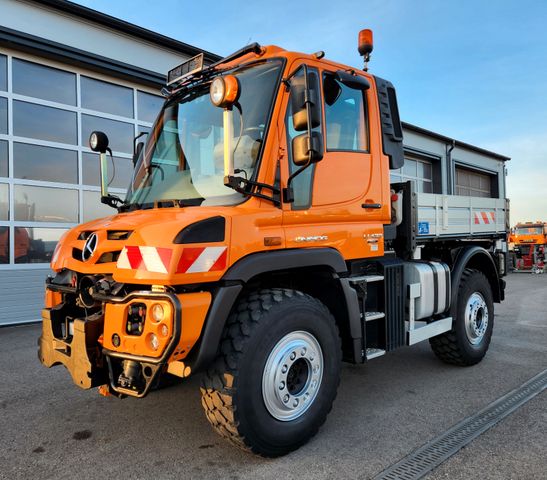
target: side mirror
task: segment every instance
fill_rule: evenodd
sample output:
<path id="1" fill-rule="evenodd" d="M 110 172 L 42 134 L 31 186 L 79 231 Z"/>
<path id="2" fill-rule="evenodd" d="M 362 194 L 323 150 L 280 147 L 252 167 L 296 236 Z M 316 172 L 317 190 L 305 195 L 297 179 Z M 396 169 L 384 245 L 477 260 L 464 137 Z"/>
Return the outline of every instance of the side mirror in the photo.
<path id="1" fill-rule="evenodd" d="M 303 166 L 320 161 L 323 157 L 323 141 L 321 133 L 317 132 L 312 132 L 310 137 L 307 132 L 293 138 L 292 145 L 293 163 L 298 166 Z"/>
<path id="2" fill-rule="evenodd" d="M 308 122 L 307 105 L 309 105 L 311 125 L 309 125 L 310 130 L 320 125 L 320 95 L 319 80 L 316 72 L 308 72 L 305 68 L 304 75 L 293 77 L 290 82 L 292 120 L 295 131 L 304 131 L 308 129 Z M 307 79 L 308 88 L 306 90 L 306 73 Z"/>
<path id="3" fill-rule="evenodd" d="M 368 80 L 364 77 L 359 75 L 351 74 L 342 70 L 338 70 L 335 75 L 336 79 L 346 86 L 352 89 L 359 90 L 367 90 L 370 88 L 370 84 Z"/>

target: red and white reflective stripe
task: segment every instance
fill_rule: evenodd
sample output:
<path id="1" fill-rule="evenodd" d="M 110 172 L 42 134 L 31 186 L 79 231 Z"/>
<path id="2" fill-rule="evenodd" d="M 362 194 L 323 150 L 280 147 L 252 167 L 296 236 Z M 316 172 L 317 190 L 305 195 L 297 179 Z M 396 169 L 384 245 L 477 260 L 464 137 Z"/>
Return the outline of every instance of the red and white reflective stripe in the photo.
<path id="1" fill-rule="evenodd" d="M 199 273 L 224 270 L 226 268 L 227 252 L 227 247 L 224 246 L 220 247 L 206 247 L 184 248 L 177 267 L 177 273 Z"/>
<path id="2" fill-rule="evenodd" d="M 117 267 L 121 269 L 143 269 L 150 272 L 163 273 L 168 273 L 172 253 L 172 249 L 146 246 L 141 247 L 137 246 L 126 246 L 121 252 L 117 262 Z"/>
<path id="3" fill-rule="evenodd" d="M 475 212 L 475 219 L 474 223 L 477 224 L 495 224 L 495 213 L 493 212 L 486 212 L 482 211 L 480 212 Z"/>

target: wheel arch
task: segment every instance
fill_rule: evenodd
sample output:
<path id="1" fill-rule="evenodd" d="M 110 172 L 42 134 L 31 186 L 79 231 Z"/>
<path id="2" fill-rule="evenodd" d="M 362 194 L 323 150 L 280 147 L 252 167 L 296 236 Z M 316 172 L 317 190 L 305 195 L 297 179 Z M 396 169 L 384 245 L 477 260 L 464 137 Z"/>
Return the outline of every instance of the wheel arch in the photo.
<path id="1" fill-rule="evenodd" d="M 451 282 L 452 295 L 451 304 L 454 305 L 457 300 L 458 287 L 462 276 L 465 269 L 475 269 L 483 273 L 488 279 L 492 291 L 494 302 L 498 303 L 503 300 L 503 291 L 501 288 L 497 269 L 493 259 L 489 252 L 482 247 L 476 246 L 469 246 L 461 248 L 457 251 L 452 269 Z"/>
<path id="2" fill-rule="evenodd" d="M 284 287 L 302 291 L 320 300 L 332 313 L 338 326 L 342 341 L 344 360 L 354 362 L 361 361 L 361 336 L 358 299 L 355 291 L 340 277 L 347 274 L 347 266 L 342 256 L 337 250 L 330 248 L 280 250 L 250 254 L 237 262 L 226 272 L 222 279 L 224 286 L 219 286 L 213 296 L 213 301 L 207 316 L 200 339 L 189 356 L 187 361 L 193 372 L 203 370 L 215 356 L 226 321 L 232 309 L 239 299 L 254 289 L 261 288 Z"/>

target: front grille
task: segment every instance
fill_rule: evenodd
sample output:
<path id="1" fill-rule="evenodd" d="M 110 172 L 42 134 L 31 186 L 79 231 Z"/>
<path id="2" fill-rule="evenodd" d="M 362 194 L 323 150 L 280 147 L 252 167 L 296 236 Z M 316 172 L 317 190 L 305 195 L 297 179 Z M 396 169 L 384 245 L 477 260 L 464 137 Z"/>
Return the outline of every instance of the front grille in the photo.
<path id="1" fill-rule="evenodd" d="M 121 252 L 119 249 L 118 251 L 106 252 L 102 254 L 99 258 L 96 263 L 99 264 L 106 263 L 117 262 L 119 256 Z"/>
<path id="2" fill-rule="evenodd" d="M 124 230 L 108 230 L 107 233 L 107 239 L 110 240 L 126 240 L 133 232 L 134 231 Z"/>

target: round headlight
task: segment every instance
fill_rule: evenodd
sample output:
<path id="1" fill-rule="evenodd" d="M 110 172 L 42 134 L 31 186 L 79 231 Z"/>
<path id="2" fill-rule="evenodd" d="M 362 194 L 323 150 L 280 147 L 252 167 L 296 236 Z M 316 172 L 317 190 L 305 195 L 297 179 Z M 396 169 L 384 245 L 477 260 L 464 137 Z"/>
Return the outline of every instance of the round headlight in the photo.
<path id="1" fill-rule="evenodd" d="M 218 76 L 212 82 L 210 88 L 210 97 L 213 104 L 218 107 L 229 108 L 238 100 L 240 92 L 238 79 L 234 75 Z"/>
<path id="2" fill-rule="evenodd" d="M 153 350 L 154 351 L 158 350 L 159 346 L 159 340 L 157 336 L 153 333 L 150 333 L 147 337 L 147 341 L 149 348 Z"/>
<path id="3" fill-rule="evenodd" d="M 169 333 L 169 329 L 167 325 L 166 324 L 162 324 L 160 327 L 159 331 L 160 333 L 163 337 L 167 337 Z"/>
<path id="4" fill-rule="evenodd" d="M 211 84 L 210 89 L 210 96 L 212 103 L 216 106 L 221 106 L 223 102 L 225 93 L 225 83 L 223 77 L 216 77 Z"/>
<path id="5" fill-rule="evenodd" d="M 98 144 L 98 137 L 96 132 L 94 132 L 90 135 L 89 144 L 91 149 L 94 150 L 97 148 Z"/>
<path id="6" fill-rule="evenodd" d="M 161 304 L 154 304 L 152 307 L 152 312 L 151 310 L 153 320 L 156 322 L 161 322 L 164 318 L 164 310 Z"/>
<path id="7" fill-rule="evenodd" d="M 89 141 L 89 145 L 91 150 L 95 152 L 105 153 L 107 151 L 109 144 L 109 140 L 107 136 L 104 132 L 98 131 L 94 131 L 90 134 Z"/>

